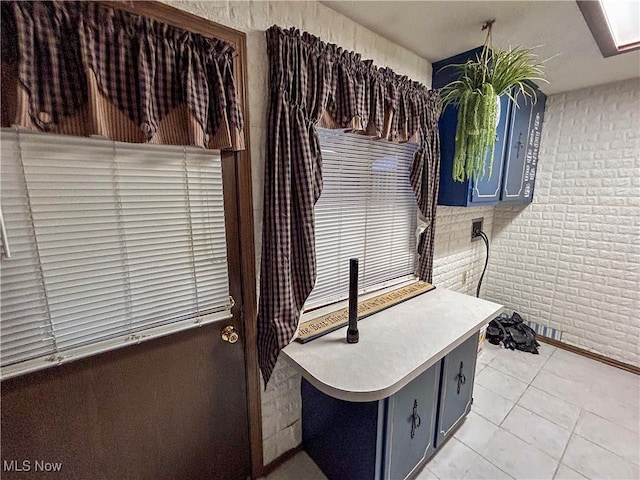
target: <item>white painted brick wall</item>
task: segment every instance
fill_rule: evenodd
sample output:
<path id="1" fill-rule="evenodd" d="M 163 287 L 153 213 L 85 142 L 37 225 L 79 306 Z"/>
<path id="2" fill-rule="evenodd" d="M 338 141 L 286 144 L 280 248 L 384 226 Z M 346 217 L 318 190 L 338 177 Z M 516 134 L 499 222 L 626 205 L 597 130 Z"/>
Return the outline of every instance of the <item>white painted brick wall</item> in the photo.
<path id="1" fill-rule="evenodd" d="M 267 389 L 262 393 L 263 448 L 264 463 L 267 464 L 285 452 L 298 446 L 301 442 L 302 437 L 301 422 L 301 412 L 300 375 L 296 373 L 290 363 L 281 356 L 275 368 Z"/>
<path id="2" fill-rule="evenodd" d="M 164 0 L 168 4 L 218 23 L 246 32 L 247 40 L 250 123 L 253 192 L 256 250 L 258 267 L 261 246 L 264 167 L 268 85 L 268 66 L 264 31 L 275 23 L 284 28 L 295 27 L 316 35 L 326 42 L 335 43 L 348 50 L 358 51 L 366 59 L 373 59 L 376 65 L 390 67 L 395 71 L 427 85 L 431 85 L 431 64 L 413 53 L 389 41 L 315 1 L 308 2 L 288 1 L 248 1 Z M 284 360 L 280 359 L 267 389 L 262 398 L 264 464 L 267 464 L 288 450 L 300 444 L 301 440 L 300 411 L 300 378 Z"/>
<path id="3" fill-rule="evenodd" d="M 483 230 L 491 242 L 493 225 L 494 207 L 454 207 L 438 206 L 437 210 L 435 243 L 434 250 L 433 284 L 440 287 L 475 296 L 477 285 L 486 257 L 486 248 L 484 242 L 480 239 L 471 242 L 472 219 L 483 218 Z M 481 291 L 481 297 L 484 297 L 487 274 L 486 272 Z"/>
<path id="4" fill-rule="evenodd" d="M 563 331 L 563 341 L 634 365 L 640 364 L 640 80 L 632 80 L 551 96 L 547 103 L 533 205 L 525 207 L 496 207 L 493 228 L 492 254 L 487 280 L 486 297 L 517 311 L 528 319 Z"/>

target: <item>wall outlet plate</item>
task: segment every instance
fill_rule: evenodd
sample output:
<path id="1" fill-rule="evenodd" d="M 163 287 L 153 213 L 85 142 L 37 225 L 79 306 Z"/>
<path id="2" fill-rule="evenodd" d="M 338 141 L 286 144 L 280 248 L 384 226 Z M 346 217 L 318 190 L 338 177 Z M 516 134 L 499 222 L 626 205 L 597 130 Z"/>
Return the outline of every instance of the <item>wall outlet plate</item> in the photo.
<path id="1" fill-rule="evenodd" d="M 476 233 L 482 231 L 483 225 L 483 217 L 480 218 L 472 220 L 471 238 L 472 242 L 480 238 L 480 234 Z"/>

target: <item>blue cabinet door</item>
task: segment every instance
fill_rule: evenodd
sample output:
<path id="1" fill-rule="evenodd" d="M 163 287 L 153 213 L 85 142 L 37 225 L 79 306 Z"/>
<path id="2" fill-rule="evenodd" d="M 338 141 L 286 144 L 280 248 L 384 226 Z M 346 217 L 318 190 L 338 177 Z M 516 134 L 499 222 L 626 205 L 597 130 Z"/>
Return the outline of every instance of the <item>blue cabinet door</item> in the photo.
<path id="1" fill-rule="evenodd" d="M 538 91 L 536 102 L 529 98 L 525 98 L 520 91 L 514 94 L 518 104 L 512 103 L 507 152 L 504 169 L 504 175 L 501 201 L 516 203 L 530 203 L 533 197 L 533 191 L 536 173 L 541 131 L 546 97 L 543 93 Z"/>
<path id="2" fill-rule="evenodd" d="M 496 131 L 494 150 L 493 169 L 489 172 L 490 157 L 490 153 L 487 154 L 487 158 L 485 162 L 486 168 L 486 172 L 484 176 L 475 181 L 472 181 L 469 203 L 474 205 L 489 204 L 493 204 L 499 201 L 501 192 L 506 145 L 506 131 L 509 121 L 511 102 L 507 95 L 501 95 L 500 100 L 499 119 Z"/>
<path id="3" fill-rule="evenodd" d="M 458 108 L 452 105 L 448 105 L 444 110 L 439 121 L 439 129 L 441 152 L 441 163 L 439 183 L 439 189 L 438 204 L 450 206 L 467 206 L 469 202 L 471 187 L 471 182 L 467 180 L 463 182 L 458 182 L 453 179 L 453 162 L 455 151 L 455 138 L 457 126 Z"/>
<path id="4" fill-rule="evenodd" d="M 499 202 L 502 183 L 502 168 L 504 160 L 505 138 L 510 110 L 510 101 L 507 95 L 500 97 L 500 117 L 498 122 L 493 166 L 490 176 L 488 169 L 491 154 L 487 155 L 486 164 L 487 168 L 484 176 L 475 181 L 469 179 L 462 182 L 455 181 L 452 177 L 458 114 L 458 108 L 450 104 L 443 112 L 439 122 L 439 129 L 441 152 L 441 162 L 438 204 L 452 206 L 491 205 Z M 433 88 L 440 88 L 457 79 L 457 73 L 455 68 L 445 68 L 450 65 L 461 64 L 481 54 L 482 46 L 433 64 L 433 75 L 432 82 Z"/>
<path id="5" fill-rule="evenodd" d="M 455 181 L 452 176 L 453 170 L 453 162 L 455 151 L 455 138 L 457 127 L 458 109 L 450 104 L 443 113 L 439 122 L 439 128 L 441 147 L 441 170 L 439 186 L 439 195 L 438 204 L 452 206 L 488 205 L 498 203 L 500 198 L 503 174 L 503 169 L 506 145 L 505 131 L 509 124 L 510 106 L 511 101 L 508 96 L 504 95 L 500 97 L 500 115 L 497 128 L 494 152 L 493 169 L 489 172 L 490 153 L 487 154 L 485 175 L 477 180 L 466 180 L 462 182 Z"/>
<path id="6" fill-rule="evenodd" d="M 440 399 L 437 422 L 436 443 L 436 449 L 440 446 L 450 434 L 452 434 L 469 412 L 471 408 L 474 378 L 477 355 L 478 335 L 474 335 L 457 347 L 442 360 L 442 368 L 440 394 Z"/>
<path id="7" fill-rule="evenodd" d="M 439 390 L 440 361 L 396 393 L 387 399 L 386 436 L 386 448 L 383 474 L 381 478 L 392 480 L 400 480 L 410 478 L 431 455 L 435 449 L 434 439 L 436 413 Z"/>

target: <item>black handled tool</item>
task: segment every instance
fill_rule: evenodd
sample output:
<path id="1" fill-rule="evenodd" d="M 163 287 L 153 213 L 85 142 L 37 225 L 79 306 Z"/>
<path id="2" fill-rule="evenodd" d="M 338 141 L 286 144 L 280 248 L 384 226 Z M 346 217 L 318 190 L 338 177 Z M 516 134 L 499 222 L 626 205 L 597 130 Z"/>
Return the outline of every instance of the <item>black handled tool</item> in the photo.
<path id="1" fill-rule="evenodd" d="M 358 314 L 357 310 L 358 306 L 358 258 L 350 259 L 350 271 L 349 294 L 349 323 L 347 331 L 347 343 L 358 343 L 359 339 L 359 334 L 357 322 L 358 320 Z"/>

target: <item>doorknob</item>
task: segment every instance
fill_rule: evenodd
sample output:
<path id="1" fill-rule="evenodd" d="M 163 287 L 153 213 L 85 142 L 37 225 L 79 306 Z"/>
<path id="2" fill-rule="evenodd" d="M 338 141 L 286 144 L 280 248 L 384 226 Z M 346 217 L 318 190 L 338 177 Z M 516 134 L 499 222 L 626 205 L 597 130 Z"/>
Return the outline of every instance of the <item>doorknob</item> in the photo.
<path id="1" fill-rule="evenodd" d="M 238 334 L 236 330 L 233 325 L 227 325 L 222 331 L 221 336 L 223 341 L 233 344 L 237 342 L 239 338 Z"/>

